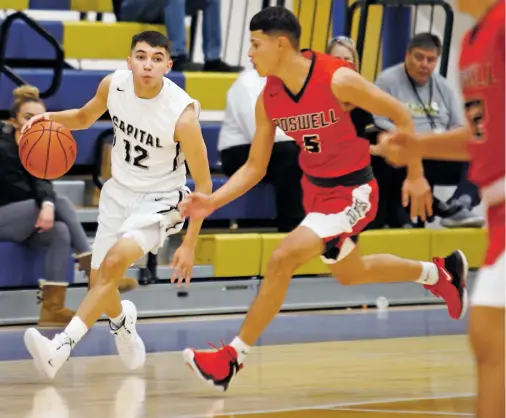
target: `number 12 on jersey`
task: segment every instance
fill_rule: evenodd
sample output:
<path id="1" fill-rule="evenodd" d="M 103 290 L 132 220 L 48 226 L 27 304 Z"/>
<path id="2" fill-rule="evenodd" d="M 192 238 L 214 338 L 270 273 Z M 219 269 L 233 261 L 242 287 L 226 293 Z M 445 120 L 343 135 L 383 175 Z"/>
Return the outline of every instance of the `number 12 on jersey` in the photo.
<path id="1" fill-rule="evenodd" d="M 139 145 L 137 145 L 132 148 L 130 141 L 126 140 L 123 140 L 125 147 L 125 162 L 133 165 L 133 166 L 145 169 L 150 168 L 142 163 L 149 158 L 149 154 L 147 150 Z"/>

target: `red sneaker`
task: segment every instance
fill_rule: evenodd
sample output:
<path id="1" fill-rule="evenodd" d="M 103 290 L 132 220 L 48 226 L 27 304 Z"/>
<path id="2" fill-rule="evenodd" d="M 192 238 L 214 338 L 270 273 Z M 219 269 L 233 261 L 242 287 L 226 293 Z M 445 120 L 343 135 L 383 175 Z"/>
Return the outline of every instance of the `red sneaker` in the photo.
<path id="1" fill-rule="evenodd" d="M 243 365 L 239 365 L 237 359 L 237 352 L 233 347 L 224 345 L 221 349 L 213 346 L 218 351 L 212 352 L 199 352 L 192 349 L 185 349 L 183 352 L 183 357 L 188 366 L 204 381 L 221 391 L 226 391 L 232 378 L 242 369 Z"/>
<path id="2" fill-rule="evenodd" d="M 426 289 L 431 291 L 436 297 L 444 299 L 448 307 L 449 316 L 453 319 L 461 319 L 466 313 L 468 306 L 468 296 L 466 287 L 466 283 L 468 271 L 468 263 L 464 254 L 459 249 L 445 258 L 434 258 L 433 261 L 437 266 L 439 273 L 439 281 L 434 285 L 423 285 Z"/>

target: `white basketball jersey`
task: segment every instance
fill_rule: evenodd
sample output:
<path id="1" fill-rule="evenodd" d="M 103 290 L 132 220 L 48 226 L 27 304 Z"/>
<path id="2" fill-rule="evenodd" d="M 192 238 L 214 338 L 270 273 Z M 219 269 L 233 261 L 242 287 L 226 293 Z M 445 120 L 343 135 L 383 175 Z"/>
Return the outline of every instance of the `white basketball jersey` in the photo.
<path id="1" fill-rule="evenodd" d="M 186 176 L 185 157 L 179 144 L 174 141 L 175 126 L 181 114 L 189 105 L 193 104 L 198 117 L 200 109 L 199 103 L 193 99 L 182 89 L 167 78 L 163 79 L 164 83 L 163 88 L 157 96 L 151 99 L 144 99 L 137 97 L 134 91 L 133 76 L 132 72 L 127 70 L 118 70 L 113 74 L 108 95 L 108 109 L 114 125 L 115 136 L 113 144 L 111 159 L 112 165 L 112 177 L 119 183 L 134 191 L 147 193 L 152 192 L 170 191 L 183 187 L 186 182 Z"/>

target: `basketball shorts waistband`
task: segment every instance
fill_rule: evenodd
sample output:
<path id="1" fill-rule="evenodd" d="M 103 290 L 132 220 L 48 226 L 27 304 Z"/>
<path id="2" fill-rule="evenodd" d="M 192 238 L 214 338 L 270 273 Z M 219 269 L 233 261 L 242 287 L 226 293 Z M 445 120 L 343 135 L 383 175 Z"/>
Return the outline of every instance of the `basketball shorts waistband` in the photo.
<path id="1" fill-rule="evenodd" d="M 337 177 L 321 178 L 323 177 L 315 177 L 305 173 L 305 177 L 309 180 L 310 183 L 318 187 L 327 188 L 332 188 L 340 186 L 347 187 L 360 186 L 360 185 L 368 183 L 374 179 L 374 175 L 373 173 L 372 166 L 368 164 L 368 166 L 353 172 Z"/>

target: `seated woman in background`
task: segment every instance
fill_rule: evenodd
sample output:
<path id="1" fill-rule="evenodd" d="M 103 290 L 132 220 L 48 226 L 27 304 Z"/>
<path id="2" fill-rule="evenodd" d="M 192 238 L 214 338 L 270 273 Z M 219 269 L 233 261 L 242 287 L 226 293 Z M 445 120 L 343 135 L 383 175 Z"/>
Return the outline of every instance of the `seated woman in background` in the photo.
<path id="1" fill-rule="evenodd" d="M 0 123 L 0 241 L 9 241 L 24 245 L 34 249 L 46 249 L 45 276 L 41 282 L 42 304 L 39 325 L 62 326 L 67 324 L 75 313 L 65 308 L 67 261 L 72 248 L 81 268 L 88 272 L 91 259 L 91 250 L 86 234 L 77 218 L 73 205 L 67 198 L 56 195 L 51 181 L 36 178 L 27 172 L 20 162 L 18 151 L 18 143 L 21 137 L 20 128 L 33 116 L 47 111 L 39 96 L 38 88 L 31 86 L 21 86 L 14 90 L 14 102 L 11 109 L 11 117 L 8 123 Z M 122 284 L 123 290 L 129 290 L 137 285 L 134 279 L 129 279 Z"/>

